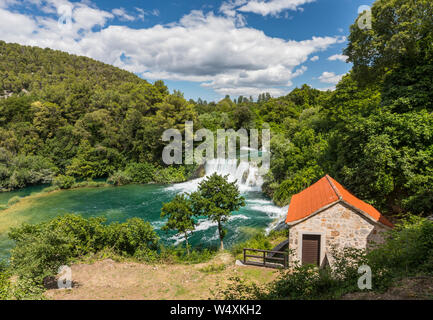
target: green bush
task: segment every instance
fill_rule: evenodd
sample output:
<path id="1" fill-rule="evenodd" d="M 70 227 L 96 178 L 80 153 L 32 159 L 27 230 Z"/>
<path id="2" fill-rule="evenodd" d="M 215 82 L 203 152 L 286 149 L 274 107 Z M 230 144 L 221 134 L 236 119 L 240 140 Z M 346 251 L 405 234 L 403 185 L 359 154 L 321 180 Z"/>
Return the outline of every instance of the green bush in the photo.
<path id="1" fill-rule="evenodd" d="M 155 167 L 152 165 L 148 163 L 144 162 L 145 163 L 130 163 L 126 168 L 124 171 L 125 176 L 130 178 L 132 182 L 137 183 L 146 184 L 154 181 Z"/>
<path id="2" fill-rule="evenodd" d="M 31 185 L 51 183 L 56 170 L 55 166 L 45 157 L 39 156 L 21 155 L 17 155 L 13 157 L 6 156 L 7 159 L 0 159 L 0 182 L 0 188 L 11 189 L 19 189 Z M 4 160 L 4 164 L 1 163 Z M 0 150 L 3 152 L 4 149 Z"/>
<path id="3" fill-rule="evenodd" d="M 126 174 L 125 172 L 121 171 L 117 171 L 107 179 L 107 182 L 116 186 L 119 186 L 126 185 L 132 182 L 132 181 L 131 177 Z"/>
<path id="4" fill-rule="evenodd" d="M 157 248 L 158 238 L 149 223 L 137 218 L 130 219 L 123 223 L 116 223 L 105 226 L 103 217 L 85 219 L 80 216 L 71 214 L 56 218 L 50 221 L 34 225 L 24 224 L 17 228 L 12 228 L 8 235 L 17 244 L 11 251 L 11 266 L 16 274 L 21 278 L 31 279 L 37 285 L 41 285 L 46 277 L 55 275 L 60 265 L 66 265 L 81 257 L 108 249 L 112 250 L 117 254 L 132 257 L 136 255 L 141 258 L 152 256 Z"/>
<path id="5" fill-rule="evenodd" d="M 13 298 L 12 287 L 12 285 L 10 279 L 10 273 L 5 270 L 1 270 L 0 268 L 0 300 L 9 300 Z"/>
<path id="6" fill-rule="evenodd" d="M 87 180 L 85 181 L 77 182 L 72 185 L 71 189 L 86 188 L 98 188 L 110 186 L 105 182 L 100 182 L 91 180 Z"/>
<path id="7" fill-rule="evenodd" d="M 51 192 L 60 190 L 60 187 L 56 186 L 51 186 L 46 188 L 45 188 L 40 192 L 43 193 L 49 193 Z"/>
<path id="8" fill-rule="evenodd" d="M 156 250 L 159 239 L 150 223 L 138 218 L 132 218 L 123 223 L 114 223 L 108 226 L 108 241 L 111 247 L 116 251 L 122 254 L 132 256 L 140 249 L 142 252 L 144 247 L 146 249 Z"/>
<path id="9" fill-rule="evenodd" d="M 191 251 L 189 255 L 186 252 L 184 248 L 180 247 L 178 247 L 176 251 L 175 260 L 175 262 L 181 263 L 194 264 L 206 262 L 210 260 L 215 256 L 217 252 L 216 248 L 212 248 L 210 249 L 206 248 L 202 249 L 196 249 Z"/>
<path id="10" fill-rule="evenodd" d="M 158 183 L 168 184 L 169 183 L 178 183 L 183 182 L 187 180 L 185 167 L 168 167 L 164 168 L 161 168 L 157 169 L 154 175 L 154 181 Z"/>
<path id="11" fill-rule="evenodd" d="M 270 241 L 269 237 L 265 236 L 264 233 L 259 233 L 255 235 L 250 239 L 241 243 L 236 244 L 232 246 L 230 250 L 232 254 L 236 257 L 240 257 L 239 255 L 243 253 L 243 248 L 261 249 L 264 250 L 271 250 L 273 247 Z"/>
<path id="12" fill-rule="evenodd" d="M 217 252 L 217 248 L 196 248 L 190 251 L 188 255 L 184 247 L 180 246 L 172 247 L 167 247 L 161 246 L 158 251 L 159 251 L 159 255 L 158 260 L 163 263 L 176 263 L 193 264 L 202 263 L 206 262 L 210 260 L 215 256 Z"/>
<path id="13" fill-rule="evenodd" d="M 57 186 L 58 187 L 61 189 L 70 189 L 75 183 L 75 178 L 71 176 L 61 175 L 56 176 L 53 181 L 53 186 Z"/>
<path id="14" fill-rule="evenodd" d="M 402 220 L 389 234 L 387 241 L 381 246 L 369 253 L 369 263 L 375 266 L 380 266 L 396 276 L 410 276 L 419 273 L 433 273 L 433 223 L 427 219 L 415 216 L 409 215 L 406 219 Z"/>

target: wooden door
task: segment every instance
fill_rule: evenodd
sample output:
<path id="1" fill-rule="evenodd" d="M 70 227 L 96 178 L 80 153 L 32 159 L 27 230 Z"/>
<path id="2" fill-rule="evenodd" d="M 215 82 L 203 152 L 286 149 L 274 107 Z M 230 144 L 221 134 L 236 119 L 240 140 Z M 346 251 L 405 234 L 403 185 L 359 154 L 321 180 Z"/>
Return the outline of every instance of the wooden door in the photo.
<path id="1" fill-rule="evenodd" d="M 304 234 L 302 238 L 302 263 L 303 265 L 308 264 L 313 264 L 319 266 L 320 260 L 321 235 L 312 235 Z"/>

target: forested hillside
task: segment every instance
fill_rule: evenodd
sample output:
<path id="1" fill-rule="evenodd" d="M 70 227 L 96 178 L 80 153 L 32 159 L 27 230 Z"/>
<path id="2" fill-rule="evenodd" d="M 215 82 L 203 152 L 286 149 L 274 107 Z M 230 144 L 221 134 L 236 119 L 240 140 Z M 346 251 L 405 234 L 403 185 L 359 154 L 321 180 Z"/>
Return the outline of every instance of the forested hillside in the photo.
<path id="1" fill-rule="evenodd" d="M 194 167 L 164 167 L 161 162 L 161 153 L 164 145 L 160 138 L 164 129 L 176 127 L 182 130 L 185 120 L 193 120 L 195 129 L 203 127 L 213 130 L 220 128 L 260 128 L 267 122 L 272 130 L 272 154 L 271 169 L 265 180 L 264 191 L 280 205 L 288 204 L 292 196 L 328 173 L 359 197 L 366 200 L 388 215 L 410 212 L 420 215 L 432 214 L 433 208 L 433 27 L 433 5 L 432 1 L 377 0 L 373 6 L 372 30 L 360 30 L 354 22 L 345 53 L 354 66 L 332 92 L 322 92 L 305 85 L 280 98 L 271 98 L 268 93 L 260 95 L 258 101 L 244 97 L 233 100 L 228 97 L 218 102 L 186 101 L 180 91 L 170 94 L 162 81 L 151 84 L 130 73 L 93 60 L 47 49 L 34 48 L 0 42 L 0 188 L 6 190 L 23 187 L 30 184 L 51 183 L 56 176 L 60 186 L 70 179 L 107 178 L 118 184 L 133 182 L 174 182 L 187 180 Z"/>
<path id="2" fill-rule="evenodd" d="M 126 71 L 83 57 L 79 57 L 56 51 L 0 42 L 0 92 L 4 94 L 0 100 L 0 189 L 6 190 L 23 187 L 30 184 L 50 183 L 56 175 L 66 175 L 81 179 L 106 177 L 129 164 L 137 162 L 149 162 L 150 180 L 162 176 L 168 181 L 182 181 L 186 179 L 184 171 L 178 172 L 174 169 L 160 174 L 155 174 L 159 164 L 161 144 L 160 138 L 164 129 L 180 125 L 186 120 L 193 120 L 196 116 L 192 106 L 178 92 L 171 96 L 162 81 L 158 81 L 153 85 Z"/>
<path id="3" fill-rule="evenodd" d="M 385 212 L 395 214 L 409 211 L 421 215 L 432 214 L 433 208 L 433 5 L 431 1 L 378 0 L 372 7 L 372 30 L 360 30 L 356 22 L 352 25 L 348 46 L 345 53 L 353 64 L 353 70 L 343 78 L 336 90 L 316 107 L 305 109 L 297 119 L 284 119 L 285 125 L 273 138 L 273 150 L 272 173 L 268 180 L 269 192 L 273 194 L 276 201 L 282 204 L 287 203 L 293 193 L 314 182 L 325 173 L 329 173 L 359 197 L 365 199 Z"/>

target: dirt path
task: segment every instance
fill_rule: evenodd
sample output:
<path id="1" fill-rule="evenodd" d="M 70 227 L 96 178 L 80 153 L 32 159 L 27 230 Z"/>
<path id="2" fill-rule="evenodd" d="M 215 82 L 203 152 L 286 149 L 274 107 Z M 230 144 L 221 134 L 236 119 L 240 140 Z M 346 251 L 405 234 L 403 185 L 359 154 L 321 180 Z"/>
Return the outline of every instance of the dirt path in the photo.
<path id="1" fill-rule="evenodd" d="M 153 265 L 134 263 L 119 263 L 112 260 L 105 260 L 90 264 L 80 264 L 72 266 L 72 276 L 74 283 L 74 288 L 67 290 L 50 289 L 45 293 L 48 299 L 69 299 L 73 300 L 88 299 L 191 299 L 207 299 L 213 297 L 210 289 L 215 288 L 217 283 L 226 284 L 229 277 L 238 275 L 242 278 L 262 283 L 270 281 L 278 275 L 278 270 L 247 266 L 235 266 L 233 257 L 229 254 L 222 254 L 207 263 L 192 265 Z M 215 271 L 210 270 L 213 266 Z"/>

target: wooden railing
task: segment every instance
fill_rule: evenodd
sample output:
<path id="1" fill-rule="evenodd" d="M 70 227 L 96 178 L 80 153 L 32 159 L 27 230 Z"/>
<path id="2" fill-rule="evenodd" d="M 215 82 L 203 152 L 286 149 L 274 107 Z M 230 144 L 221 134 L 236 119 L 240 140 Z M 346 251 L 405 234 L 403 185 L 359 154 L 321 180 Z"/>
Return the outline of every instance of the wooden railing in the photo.
<path id="1" fill-rule="evenodd" d="M 243 251 L 243 263 L 247 265 L 261 266 L 265 267 L 282 268 L 280 267 L 288 268 L 288 253 L 283 251 L 279 251 L 265 250 L 258 249 L 244 248 Z M 247 251 L 258 252 L 262 254 L 256 255 L 247 254 Z M 254 258 L 262 260 L 260 261 L 248 261 L 247 258 Z M 268 256 L 268 254 L 277 255 L 282 255 L 283 257 Z"/>

